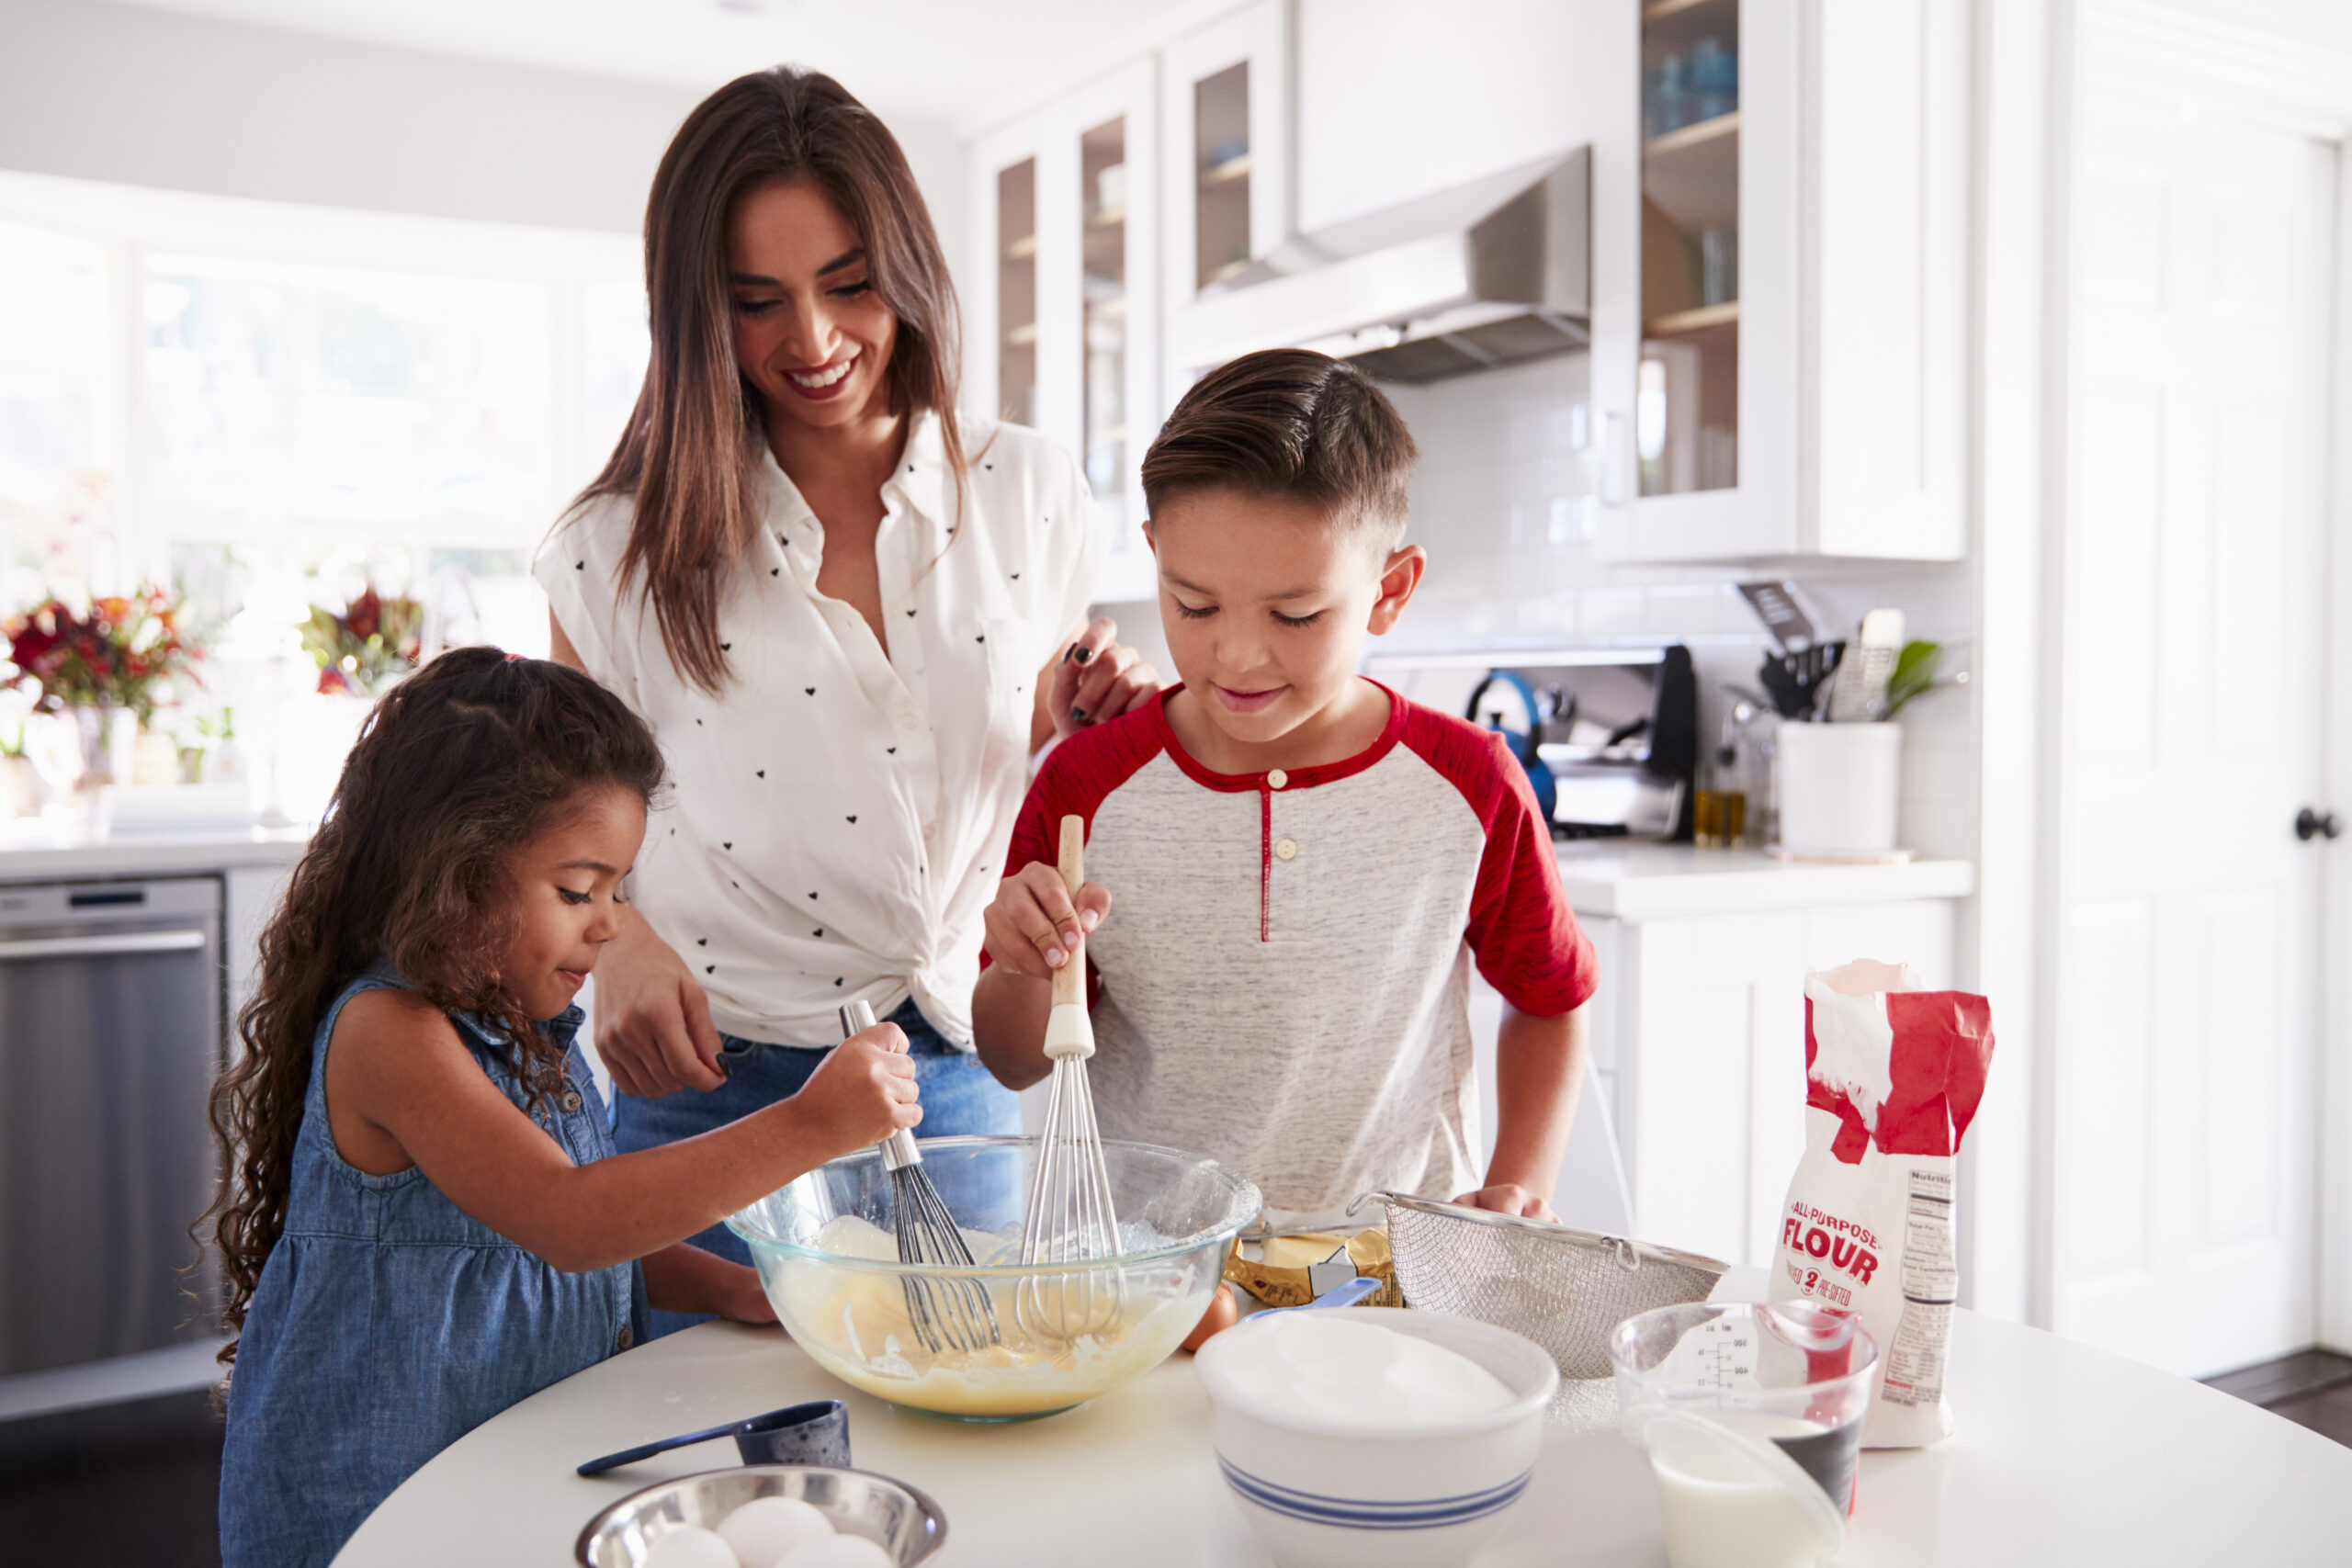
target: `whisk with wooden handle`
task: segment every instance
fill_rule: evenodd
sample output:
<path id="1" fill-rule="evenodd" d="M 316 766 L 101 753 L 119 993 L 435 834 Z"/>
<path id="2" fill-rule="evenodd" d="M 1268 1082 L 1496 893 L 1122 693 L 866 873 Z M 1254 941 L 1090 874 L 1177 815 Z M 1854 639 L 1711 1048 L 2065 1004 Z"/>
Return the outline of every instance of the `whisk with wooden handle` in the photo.
<path id="1" fill-rule="evenodd" d="M 1120 1245 L 1111 1188 L 1088 1083 L 1086 1063 L 1095 1048 L 1087 1005 L 1083 941 L 1054 975 L 1044 1050 L 1053 1063 L 1047 1105 L 1024 1216 L 1020 1260 L 1024 1266 L 1097 1265 L 1024 1278 L 1016 1293 L 1016 1318 L 1024 1332 L 1040 1342 L 1062 1344 L 1106 1333 L 1118 1323 L 1126 1303 L 1124 1270 L 1099 1266 L 1099 1260 L 1118 1256 Z M 1060 819 L 1058 869 L 1073 901 L 1083 883 L 1084 822 L 1075 815 Z"/>
<path id="2" fill-rule="evenodd" d="M 972 1267 L 976 1262 L 952 1214 L 922 1168 L 921 1152 L 910 1130 L 899 1128 L 876 1145 L 891 1183 L 891 1224 L 900 1263 Z M 973 1352 L 1001 1342 L 1001 1326 L 985 1286 L 975 1279 L 902 1276 L 902 1288 L 910 1320 L 919 1341 L 933 1356 L 948 1350 Z M 839 1008 L 840 1021 L 845 1036 L 857 1034 L 876 1022 L 870 1004 L 856 999 Z"/>

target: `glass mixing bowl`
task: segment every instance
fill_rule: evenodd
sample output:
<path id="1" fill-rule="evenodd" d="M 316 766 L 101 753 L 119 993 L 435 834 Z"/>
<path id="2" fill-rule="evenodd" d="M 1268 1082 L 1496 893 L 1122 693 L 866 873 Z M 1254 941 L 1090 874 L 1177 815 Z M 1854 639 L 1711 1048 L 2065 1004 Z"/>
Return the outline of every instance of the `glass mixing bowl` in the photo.
<path id="1" fill-rule="evenodd" d="M 982 1421 L 1018 1420 L 1063 1411 L 1143 1375 L 1173 1350 L 1196 1325 L 1216 1288 L 1236 1234 L 1257 1216 L 1261 1198 L 1251 1182 L 1210 1159 L 1149 1145 L 1105 1141 L 1103 1153 L 1124 1244 L 1120 1257 L 1087 1265 L 1020 1266 L 1019 1232 L 1037 1145 L 1028 1137 L 958 1136 L 920 1141 L 922 1166 L 972 1248 L 974 1268 L 899 1264 L 891 1235 L 892 1184 L 876 1149 L 827 1163 L 726 1221 L 748 1245 L 768 1297 L 791 1337 L 825 1369 L 851 1385 L 888 1402 L 949 1417 Z M 929 1280 L 933 1290 L 985 1291 L 1001 1341 L 975 1350 L 927 1351 L 912 1329 L 905 1291 L 907 1280 Z M 1031 1333 L 1016 1305 L 1025 1280 L 1033 1303 L 1042 1292 L 1115 1293 L 1120 1307 L 1106 1330 L 1070 1340 Z"/>

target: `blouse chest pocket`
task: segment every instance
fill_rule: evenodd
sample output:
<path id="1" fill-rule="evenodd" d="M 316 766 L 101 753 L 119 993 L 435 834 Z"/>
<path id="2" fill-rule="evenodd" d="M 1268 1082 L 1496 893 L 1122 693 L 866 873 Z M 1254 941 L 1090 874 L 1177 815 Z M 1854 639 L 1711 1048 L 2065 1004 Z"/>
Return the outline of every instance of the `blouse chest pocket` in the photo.
<path id="1" fill-rule="evenodd" d="M 1034 688 L 1044 656 L 1035 646 L 1039 639 L 1033 622 L 1020 617 L 998 616 L 986 619 L 983 637 L 990 716 L 995 726 L 1012 725 L 1025 739 L 1035 700 Z"/>

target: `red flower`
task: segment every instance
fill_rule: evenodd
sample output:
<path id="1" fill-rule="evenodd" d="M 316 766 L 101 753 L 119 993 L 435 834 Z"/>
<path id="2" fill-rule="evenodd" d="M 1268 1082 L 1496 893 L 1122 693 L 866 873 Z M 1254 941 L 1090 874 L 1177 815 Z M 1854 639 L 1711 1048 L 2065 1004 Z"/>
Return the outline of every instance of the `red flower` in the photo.
<path id="1" fill-rule="evenodd" d="M 358 597 L 350 602 L 345 620 L 351 633 L 363 642 L 379 630 L 381 615 L 381 600 L 376 590 L 369 584 Z"/>

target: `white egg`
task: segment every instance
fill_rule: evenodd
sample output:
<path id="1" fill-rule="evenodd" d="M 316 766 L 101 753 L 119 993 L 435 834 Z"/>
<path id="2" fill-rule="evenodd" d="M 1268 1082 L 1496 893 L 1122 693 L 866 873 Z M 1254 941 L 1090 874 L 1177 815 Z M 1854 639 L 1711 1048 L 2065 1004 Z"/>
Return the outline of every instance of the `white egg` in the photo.
<path id="1" fill-rule="evenodd" d="M 698 1527 L 689 1526 L 665 1532 L 651 1541 L 642 1561 L 642 1568 L 741 1568 L 735 1554 L 725 1539 L 714 1531 Z"/>
<path id="2" fill-rule="evenodd" d="M 775 1568 L 897 1568 L 894 1557 L 887 1549 L 866 1537 L 840 1535 L 829 1540 L 818 1540 L 797 1548 L 776 1564 Z"/>
<path id="3" fill-rule="evenodd" d="M 831 1522 L 822 1511 L 801 1499 L 783 1496 L 758 1497 L 730 1512 L 718 1525 L 718 1533 L 733 1550 L 743 1568 L 773 1568 L 782 1559 L 804 1544 L 829 1540 L 835 1534 Z"/>

